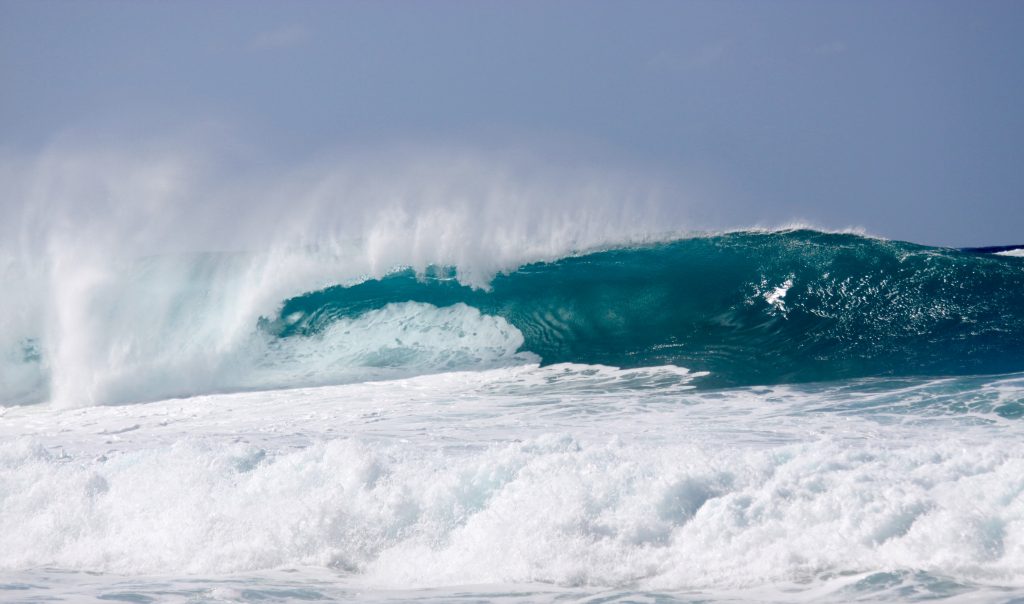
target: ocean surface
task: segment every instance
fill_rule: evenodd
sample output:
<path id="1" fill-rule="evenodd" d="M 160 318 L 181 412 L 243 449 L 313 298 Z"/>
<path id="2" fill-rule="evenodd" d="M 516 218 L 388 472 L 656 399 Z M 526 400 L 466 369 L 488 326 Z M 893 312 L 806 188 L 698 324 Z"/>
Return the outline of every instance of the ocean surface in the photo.
<path id="1" fill-rule="evenodd" d="M 798 229 L 663 237 L 470 265 L 355 262 L 344 246 L 230 253 L 178 254 L 39 265 L 0 256 L 5 295 L 0 303 L 0 602 L 194 602 L 365 601 L 475 602 L 1024 601 L 1024 255 L 1019 248 L 947 249 L 841 233 Z"/>

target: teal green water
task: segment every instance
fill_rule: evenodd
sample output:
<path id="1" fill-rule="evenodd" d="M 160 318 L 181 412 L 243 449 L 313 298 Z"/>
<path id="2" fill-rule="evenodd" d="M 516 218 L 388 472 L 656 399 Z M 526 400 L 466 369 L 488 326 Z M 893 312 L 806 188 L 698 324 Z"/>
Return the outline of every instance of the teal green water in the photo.
<path id="1" fill-rule="evenodd" d="M 773 233 L 744 232 L 592 253 L 527 266 L 495 277 L 486 291 L 459 284 L 456 267 L 436 267 L 421 274 L 406 270 L 348 287 L 336 286 L 285 300 L 278 315 L 261 322 L 262 329 L 282 339 L 318 333 L 333 322 L 393 303 L 412 301 L 444 306 L 463 302 L 487 314 L 501 316 L 521 331 L 525 339 L 522 349 L 538 354 L 545 363 L 574 362 L 627 367 L 672 364 L 710 372 L 699 384 L 712 387 L 826 380 L 885 375 L 949 375 L 994 373 L 1024 370 L 1024 259 L 880 240 L 855 235 L 804 230 Z"/>

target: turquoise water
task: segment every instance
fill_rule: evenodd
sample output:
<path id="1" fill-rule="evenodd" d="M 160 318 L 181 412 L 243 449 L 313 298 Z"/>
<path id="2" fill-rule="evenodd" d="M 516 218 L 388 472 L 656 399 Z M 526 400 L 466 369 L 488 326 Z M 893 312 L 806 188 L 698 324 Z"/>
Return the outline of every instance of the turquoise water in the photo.
<path id="1" fill-rule="evenodd" d="M 262 328 L 278 337 L 304 337 L 323 331 L 340 318 L 351 318 L 386 305 L 414 301 L 441 307 L 461 303 L 506 320 L 524 335 L 523 349 L 539 355 L 544 363 L 593 363 L 624 367 L 673 364 L 711 373 L 697 383 L 706 387 L 812 381 L 881 375 L 996 373 L 1024 369 L 1024 272 L 1019 258 L 932 248 L 853 235 L 797 231 L 778 233 L 735 233 L 589 254 L 529 265 L 495 277 L 486 291 L 459 284 L 456 269 L 434 268 L 420 275 L 410 269 L 348 287 L 335 286 L 286 300 L 274 321 L 263 321 Z"/>

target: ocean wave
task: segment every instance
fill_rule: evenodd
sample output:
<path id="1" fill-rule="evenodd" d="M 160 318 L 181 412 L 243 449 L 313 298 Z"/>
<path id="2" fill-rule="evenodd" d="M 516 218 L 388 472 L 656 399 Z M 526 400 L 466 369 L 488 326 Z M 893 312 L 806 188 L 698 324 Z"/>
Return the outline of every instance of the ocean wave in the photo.
<path id="1" fill-rule="evenodd" d="M 710 373 L 699 383 L 716 386 L 824 380 L 881 375 L 993 373 L 1024 368 L 1024 307 L 1017 292 L 1024 291 L 1024 272 L 1013 260 L 847 234 L 799 230 L 776 232 L 740 232 L 590 253 L 547 263 L 534 263 L 495 277 L 485 290 L 460 285 L 453 270 L 404 271 L 347 287 L 331 287 L 287 300 L 276 318 L 263 327 L 280 338 L 308 337 L 343 317 L 355 316 L 393 301 L 412 300 L 438 305 L 465 304 L 505 319 L 524 334 L 523 348 L 540 356 L 545 363 L 576 362 L 628 367 L 672 364 Z"/>
<path id="2" fill-rule="evenodd" d="M 859 234 L 800 230 L 744 231 L 602 246 L 501 270 L 487 281 L 464 280 L 458 266 L 395 267 L 369 275 L 338 250 L 293 250 L 286 254 L 218 254 L 153 257 L 99 270 L 52 271 L 46 287 L 7 266 L 5 277 L 22 295 L 8 297 L 0 327 L 0 403 L 13 404 L 52 400 L 66 406 L 124 402 L 225 391 L 308 386 L 526 363 L 577 363 L 627 368 L 672 365 L 691 370 L 699 387 L 801 382 L 884 375 L 947 375 L 997 373 L 1024 369 L 1024 303 L 1024 273 L 1015 258 L 881 240 Z"/>

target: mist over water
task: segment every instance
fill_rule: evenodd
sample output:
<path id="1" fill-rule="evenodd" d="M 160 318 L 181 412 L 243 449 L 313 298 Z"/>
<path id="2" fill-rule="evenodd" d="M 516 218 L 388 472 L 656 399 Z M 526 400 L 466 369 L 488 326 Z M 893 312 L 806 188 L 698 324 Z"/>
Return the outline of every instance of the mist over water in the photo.
<path id="1" fill-rule="evenodd" d="M 484 288 L 495 274 L 531 262 L 610 244 L 649 240 L 681 226 L 682 197 L 670 195 L 657 182 L 634 175 L 583 168 L 554 171 L 514 153 L 492 154 L 459 150 L 405 148 L 386 152 L 341 153 L 268 174 L 215 161 L 201 144 L 125 147 L 55 145 L 33 158 L 6 156 L 1 200 L 9 219 L 1 225 L 0 268 L 11 293 L 0 302 L 0 346 L 7 360 L 4 399 L 11 403 L 47 399 L 69 406 L 194 393 L 228 386 L 216 376 L 232 374 L 251 343 L 259 316 L 272 316 L 284 299 L 308 291 L 385 275 L 398 267 L 456 266 L 459 282 Z M 128 380 L 161 385 L 147 394 L 114 384 Z M 35 368 L 11 367 L 19 358 L 33 360 Z"/>

